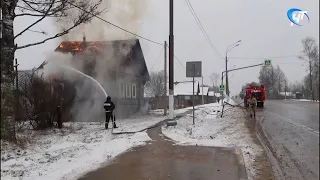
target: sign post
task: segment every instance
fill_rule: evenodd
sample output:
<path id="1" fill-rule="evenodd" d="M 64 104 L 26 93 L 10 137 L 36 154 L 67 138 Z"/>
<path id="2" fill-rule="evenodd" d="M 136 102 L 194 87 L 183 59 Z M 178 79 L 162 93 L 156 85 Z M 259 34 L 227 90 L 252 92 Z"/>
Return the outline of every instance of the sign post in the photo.
<path id="1" fill-rule="evenodd" d="M 194 103 L 195 105 L 194 98 L 195 100 L 194 93 L 194 78 L 197 77 L 202 77 L 202 62 L 200 61 L 192 61 L 190 62 L 186 62 L 186 77 L 192 77 L 193 79 L 193 92 L 192 96 L 193 112 L 193 125 L 195 125 L 195 118 L 194 111 L 195 113 Z"/>

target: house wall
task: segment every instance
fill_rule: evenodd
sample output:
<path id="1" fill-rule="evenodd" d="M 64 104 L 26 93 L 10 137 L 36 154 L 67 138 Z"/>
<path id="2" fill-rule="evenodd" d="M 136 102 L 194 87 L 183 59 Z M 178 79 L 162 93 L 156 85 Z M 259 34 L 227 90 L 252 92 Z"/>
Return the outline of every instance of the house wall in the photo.
<path id="1" fill-rule="evenodd" d="M 85 73 L 97 79 L 101 84 L 109 96 L 111 96 L 112 100 L 116 105 L 115 114 L 117 118 L 127 117 L 128 116 L 139 111 L 143 103 L 144 91 L 144 86 L 148 73 L 145 64 L 143 54 L 141 48 L 139 44 L 135 44 L 132 49 L 128 56 L 124 57 L 121 55 L 114 54 L 116 60 L 117 58 L 117 63 L 112 64 L 108 67 L 108 71 L 104 74 L 99 77 L 94 77 L 96 76 L 95 69 L 95 55 L 82 58 L 86 60 L 84 64 L 85 68 L 78 68 L 80 69 L 84 69 Z M 105 97 L 99 95 L 100 100 L 93 103 L 98 103 L 100 108 L 101 101 L 105 101 Z M 98 113 L 100 117 L 104 116 L 104 111 L 101 104 L 101 109 Z M 92 119 L 98 119 L 97 117 Z"/>
<path id="2" fill-rule="evenodd" d="M 139 111 L 140 109 L 143 97 L 144 89 L 141 78 L 137 77 L 134 76 L 130 74 L 122 73 L 118 72 L 117 74 L 113 74 L 110 76 L 105 84 L 107 84 L 108 85 L 103 88 L 105 88 L 108 94 L 112 99 L 116 106 L 115 113 L 116 117 L 119 118 L 127 117 L 128 116 Z"/>
<path id="3" fill-rule="evenodd" d="M 121 71 L 122 72 L 118 72 L 115 79 L 117 79 L 116 86 L 114 86 L 115 90 L 115 96 L 117 97 L 117 101 L 115 102 L 117 107 L 116 112 L 116 116 L 119 118 L 126 117 L 130 115 L 139 111 L 144 102 L 143 100 L 144 96 L 144 86 L 146 79 L 145 77 L 141 77 L 140 75 L 144 68 L 140 65 L 145 63 L 142 62 L 144 61 L 142 52 L 139 46 L 134 46 L 128 58 L 129 58 L 128 65 L 127 63 Z M 136 59 L 133 61 L 129 59 Z"/>
<path id="4" fill-rule="evenodd" d="M 141 102 L 143 97 L 143 87 L 140 79 L 138 78 L 128 77 L 124 79 L 120 79 L 118 82 L 118 92 L 116 104 L 117 105 L 116 114 L 119 118 L 128 116 L 139 111 L 141 106 Z"/>

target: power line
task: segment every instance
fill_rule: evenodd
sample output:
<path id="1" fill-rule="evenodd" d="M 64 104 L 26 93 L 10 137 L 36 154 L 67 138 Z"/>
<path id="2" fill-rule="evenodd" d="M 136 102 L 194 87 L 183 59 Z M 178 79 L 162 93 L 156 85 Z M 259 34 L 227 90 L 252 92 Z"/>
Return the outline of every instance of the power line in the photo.
<path id="1" fill-rule="evenodd" d="M 179 62 L 182 67 L 186 68 L 177 57 L 174 53 L 174 58 Z"/>
<path id="2" fill-rule="evenodd" d="M 176 59 L 183 68 L 186 68 L 183 64 L 175 54 L 173 54 L 175 59 Z M 168 48 L 169 48 L 168 44 L 167 47 Z"/>
<path id="3" fill-rule="evenodd" d="M 205 37 L 211 48 L 223 58 L 223 57 L 216 48 L 212 42 L 210 38 L 206 32 L 204 28 L 195 11 L 193 8 L 193 7 L 189 0 L 185 0 L 186 3 L 190 11 L 197 23 L 202 33 Z"/>
<path id="4" fill-rule="evenodd" d="M 290 55 L 288 56 L 275 56 L 271 57 L 273 56 L 265 57 L 228 57 L 231 59 L 274 59 L 289 58 L 297 58 L 302 55 Z"/>
<path id="5" fill-rule="evenodd" d="M 87 13 L 87 14 L 91 14 L 92 16 L 97 18 L 107 23 L 124 31 L 128 33 L 136 36 L 147 41 L 160 45 L 164 45 L 163 44 L 152 40 L 139 35 L 135 33 L 131 32 L 130 31 L 123 28 L 108 21 L 90 12 L 89 12 L 82 8 L 74 4 L 67 1 L 67 3 L 68 3 L 73 6 Z"/>
<path id="6" fill-rule="evenodd" d="M 193 7 L 189 0 L 185 0 L 186 3 L 192 15 L 196 21 L 202 33 L 211 47 L 215 51 L 220 55 L 221 54 L 217 51 L 208 35 L 207 34 L 204 28 L 203 28 L 202 24 L 193 8 Z"/>
<path id="7" fill-rule="evenodd" d="M 123 28 L 108 21 L 92 13 L 87 11 L 80 7 L 72 3 L 68 2 L 66 2 L 73 6 L 85 12 L 86 13 L 91 14 L 92 16 L 97 18 L 107 23 L 124 31 L 128 33 L 136 36 L 140 38 L 155 44 L 163 46 L 165 44 L 157 42 L 152 40 L 139 35 Z M 177 61 L 178 60 L 179 63 L 184 67 L 184 66 L 181 62 L 177 57 L 174 53 L 174 56 Z M 167 47 L 169 47 L 168 45 Z"/>
<path id="8" fill-rule="evenodd" d="M 156 60 L 152 66 L 150 70 L 150 72 L 158 61 L 164 49 L 163 47 L 162 47 L 160 52 Z"/>

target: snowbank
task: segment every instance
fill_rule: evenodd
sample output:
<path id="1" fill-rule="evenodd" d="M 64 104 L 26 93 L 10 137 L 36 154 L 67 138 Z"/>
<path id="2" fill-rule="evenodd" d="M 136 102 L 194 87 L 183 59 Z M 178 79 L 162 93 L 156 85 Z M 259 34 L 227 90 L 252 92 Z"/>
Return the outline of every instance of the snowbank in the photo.
<path id="1" fill-rule="evenodd" d="M 231 98 L 224 92 L 224 95 L 225 99 L 224 97 L 223 102 L 226 102 L 234 106 L 236 106 L 240 104 L 236 102 Z"/>
<path id="2" fill-rule="evenodd" d="M 245 124 L 245 116 L 241 109 L 237 108 L 233 108 L 226 106 L 226 110 L 227 109 L 223 118 L 217 117 L 217 111 L 222 107 L 217 104 L 208 104 L 200 107 L 195 113 L 195 125 L 192 124 L 192 114 L 178 120 L 178 125 L 175 127 L 163 127 L 162 132 L 167 136 L 175 141 L 180 145 L 201 145 L 205 146 L 228 147 L 234 147 L 239 148 L 242 150 L 247 169 L 249 179 L 254 179 L 254 168 L 252 168 L 254 163 L 254 158 L 261 154 L 264 151 L 256 144 L 255 144 Z"/>
<path id="3" fill-rule="evenodd" d="M 295 101 L 309 102 L 319 102 L 319 100 L 314 100 L 316 101 L 305 99 L 289 99 Z"/>
<path id="4" fill-rule="evenodd" d="M 25 138 L 32 142 L 26 144 L 26 148 L 20 148 L 5 142 L 1 142 L 1 179 L 41 180 L 46 179 L 74 179 L 87 172 L 98 168 L 112 158 L 125 151 L 135 146 L 143 145 L 146 141 L 151 140 L 148 136 L 146 132 L 142 132 L 129 135 L 112 135 L 110 130 L 105 130 L 103 124 L 97 123 L 66 123 L 66 128 L 61 130 L 39 131 L 28 130 L 18 135 Z M 129 127 L 129 120 L 119 121 L 119 126 L 128 126 L 124 130 L 132 131 L 139 130 L 161 120 L 156 118 L 147 123 L 148 119 L 144 119 L 136 122 L 131 122 Z"/>
<path id="5" fill-rule="evenodd" d="M 187 111 L 192 109 L 193 108 L 192 106 L 190 107 L 178 109 L 175 109 L 174 112 L 175 115 L 181 114 L 187 112 Z M 162 115 L 164 114 L 164 110 L 162 109 L 158 109 L 154 110 L 150 110 L 149 114 L 150 113 L 151 114 L 158 115 Z M 169 110 L 168 109 L 167 114 L 169 114 Z M 200 106 L 195 106 L 195 108 L 198 107 Z M 166 119 L 168 117 L 167 115 Z M 164 117 L 163 115 L 162 117 Z"/>
<path id="6" fill-rule="evenodd" d="M 113 130 L 114 133 L 125 132 L 137 132 L 142 130 L 146 128 L 154 125 L 164 120 L 165 118 L 165 117 L 160 115 L 156 116 L 146 115 L 138 115 L 130 117 L 130 119 L 122 119 L 116 120 L 116 123 L 119 128 Z M 109 124 L 109 128 L 111 128 L 111 124 Z"/>

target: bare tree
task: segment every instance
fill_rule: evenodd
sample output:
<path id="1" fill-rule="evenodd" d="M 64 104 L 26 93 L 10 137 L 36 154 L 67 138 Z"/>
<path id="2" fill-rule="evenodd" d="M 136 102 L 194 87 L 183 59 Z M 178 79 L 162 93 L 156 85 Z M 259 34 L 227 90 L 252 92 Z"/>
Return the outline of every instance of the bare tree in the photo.
<path id="1" fill-rule="evenodd" d="M 165 89 L 164 82 L 165 82 L 164 75 L 164 71 L 161 71 L 157 72 L 151 72 L 150 75 L 150 80 L 145 86 L 145 88 L 146 94 L 152 97 L 156 97 L 158 98 L 163 96 L 164 94 L 164 87 Z"/>
<path id="2" fill-rule="evenodd" d="M 284 72 L 279 68 L 281 67 L 277 66 L 275 75 L 277 76 L 276 79 L 277 86 L 277 90 L 278 92 L 282 92 L 282 90 L 285 85 L 285 77 L 286 79 Z"/>
<path id="3" fill-rule="evenodd" d="M 284 86 L 285 98 L 287 96 L 287 92 L 291 91 L 290 90 L 290 89 L 288 85 L 288 81 L 286 77 L 284 79 Z"/>
<path id="4" fill-rule="evenodd" d="M 2 66 L 1 70 L 7 74 L 11 74 L 13 69 L 13 60 L 14 54 L 16 50 L 26 48 L 32 46 L 38 45 L 44 43 L 49 40 L 51 40 L 64 35 L 68 33 L 73 29 L 81 24 L 90 22 L 93 17 L 100 14 L 102 11 L 98 10 L 98 6 L 101 4 L 101 0 L 92 1 L 90 0 L 81 0 L 83 1 L 75 0 L 3 0 L 3 3 L 1 4 L 3 19 L 2 18 L 3 31 L 1 59 Z M 51 36 L 47 36 L 42 40 L 38 42 L 33 42 L 19 46 L 15 44 L 15 40 L 24 33 L 42 21 L 47 18 L 53 18 L 57 21 L 68 21 L 68 26 L 62 27 L 61 31 Z M 13 29 L 14 24 L 13 23 L 16 18 L 25 17 L 27 16 L 35 17 L 39 18 L 34 22 L 27 26 L 23 30 L 19 32 L 14 35 Z M 43 31 L 37 31 L 46 35 L 47 33 Z M 16 14 L 17 10 L 21 12 Z"/>
<path id="5" fill-rule="evenodd" d="M 272 67 L 262 67 L 259 73 L 259 82 L 265 86 L 265 89 L 268 95 L 268 97 L 275 98 L 276 98 L 281 91 L 285 85 L 285 80 L 286 78 L 284 73 L 278 65 L 276 68 Z"/>
<path id="6" fill-rule="evenodd" d="M 214 72 L 213 72 L 210 77 L 212 83 L 212 87 L 218 86 L 218 83 L 220 75 L 218 73 Z"/>
<path id="7" fill-rule="evenodd" d="M 75 102 L 76 96 L 76 89 L 70 82 L 63 80 L 65 78 L 57 79 L 51 79 L 50 81 L 46 81 L 40 73 L 35 68 L 31 72 L 24 74 L 25 82 L 20 87 L 18 91 L 19 95 L 19 104 L 20 108 L 19 123 L 23 124 L 28 121 L 34 129 L 44 129 L 53 127 L 58 115 L 56 110 L 57 106 L 61 107 L 62 116 L 65 121 L 72 121 L 72 117 L 71 110 Z"/>
<path id="8" fill-rule="evenodd" d="M 303 47 L 302 54 L 304 55 L 298 57 L 308 63 L 308 70 L 307 70 L 309 74 L 309 83 L 310 93 L 312 100 L 315 100 L 314 91 L 314 74 L 317 74 L 317 72 L 319 68 L 319 51 L 318 46 L 316 42 L 315 38 L 309 37 L 307 37 L 302 40 Z"/>
<path id="9" fill-rule="evenodd" d="M 264 84 L 266 92 L 268 93 L 268 97 L 270 97 L 269 93 L 274 90 L 273 83 L 273 75 L 274 75 L 273 71 L 273 67 L 270 68 L 262 67 L 259 73 L 259 78 L 258 78 L 260 83 L 263 84 Z"/>
<path id="10" fill-rule="evenodd" d="M 16 50 L 42 44 L 50 40 L 57 38 L 66 34 L 79 25 L 90 22 L 93 17 L 103 12 L 97 8 L 101 4 L 101 0 L 1 0 L 1 13 L 2 11 L 1 27 L 1 90 L 5 89 L 10 90 L 11 85 L 15 76 L 13 67 L 14 67 L 13 63 Z M 17 38 L 23 35 L 27 31 L 32 31 L 32 28 L 46 18 L 52 18 L 57 21 L 64 21 L 67 26 L 61 28 L 61 31 L 53 35 L 49 35 L 43 31 L 36 31 L 46 35 L 40 42 L 33 42 L 30 38 L 30 43 L 24 44 L 18 46 L 15 42 Z M 14 20 L 21 17 L 34 17 L 39 19 L 27 26 L 21 31 L 17 33 L 14 33 Z M 7 102 L 12 101 L 7 99 L 12 96 L 2 96 L 1 103 L 6 105 L 8 110 L 13 109 Z M 13 122 L 7 123 L 14 126 L 14 114 L 10 114 L 10 118 L 5 118 Z"/>

